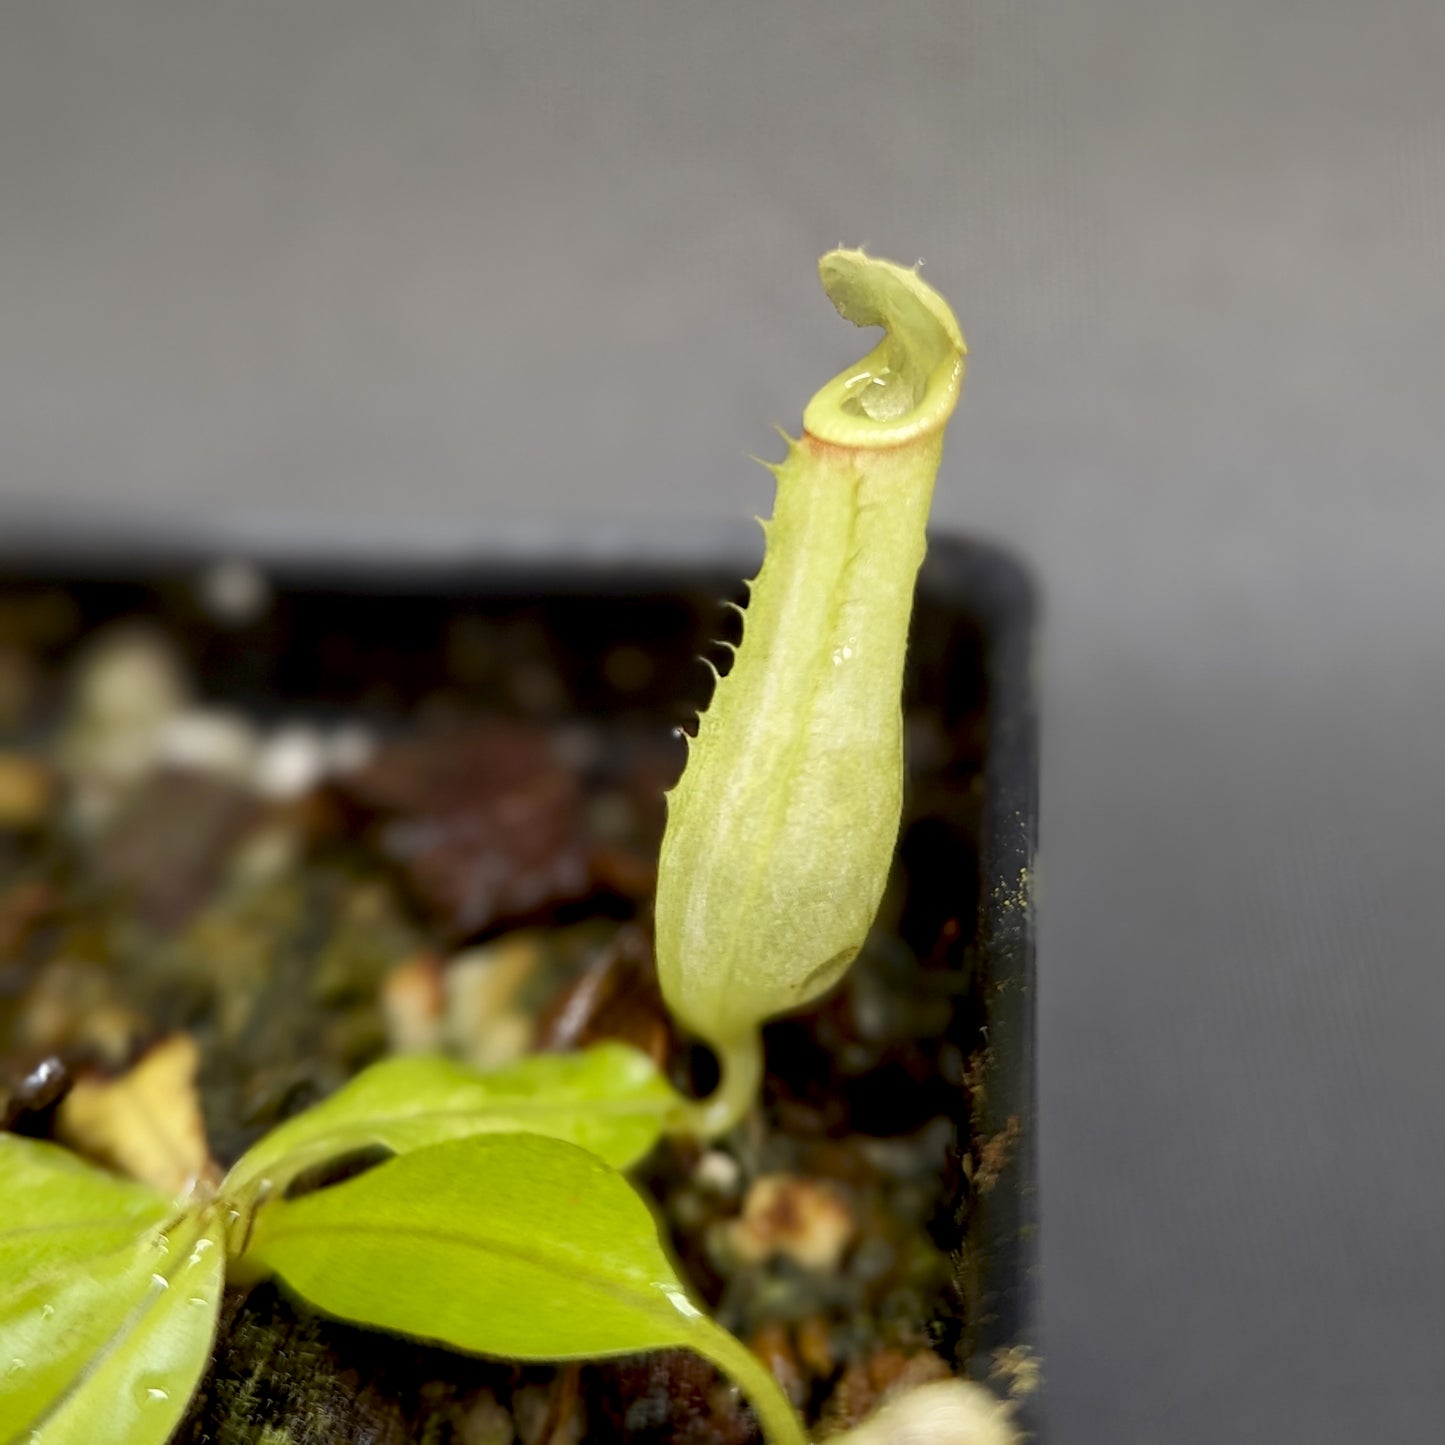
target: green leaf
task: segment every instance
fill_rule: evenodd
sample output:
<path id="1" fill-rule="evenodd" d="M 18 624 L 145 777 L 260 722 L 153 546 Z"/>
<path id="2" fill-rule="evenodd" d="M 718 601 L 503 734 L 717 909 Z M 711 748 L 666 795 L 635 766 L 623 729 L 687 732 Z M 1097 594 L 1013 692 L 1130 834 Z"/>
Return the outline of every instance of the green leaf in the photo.
<path id="1" fill-rule="evenodd" d="M 330 1098 L 274 1129 L 238 1162 L 222 1190 L 234 1199 L 247 1200 L 265 1180 L 278 1192 L 305 1168 L 367 1147 L 382 1146 L 399 1155 L 440 1142 L 479 1134 L 523 1131 L 568 1140 L 622 1169 L 637 1161 L 656 1143 L 664 1124 L 681 1102 L 648 1056 L 626 1045 L 608 1042 L 579 1053 L 529 1056 L 505 1070 L 484 1074 L 442 1057 L 398 1057 L 369 1067 Z"/>
<path id="2" fill-rule="evenodd" d="M 53 1145 L 0 1134 L 0 1341 L 0 1440 L 25 1440 L 30 1445 L 88 1445 L 101 1439 L 121 1445 L 162 1445 L 179 1422 L 209 1357 L 223 1278 L 222 1230 L 215 1211 L 184 1210 L 159 1191 L 105 1174 Z"/>
<path id="3" fill-rule="evenodd" d="M 173 1202 L 155 1188 L 104 1172 L 57 1145 L 0 1132 L 0 1185 L 5 1203 L 0 1218 L 0 1280 L 7 1292 L 23 1277 L 40 1276 L 52 1267 L 101 1253 L 132 1239 L 147 1227 L 162 1222 L 173 1209 Z"/>
<path id="4" fill-rule="evenodd" d="M 450 1343 L 463 1349 L 529 1359 L 593 1357 L 676 1343 L 694 1312 L 662 1251 L 653 1217 L 622 1176 L 577 1146 L 531 1134 L 477 1136 L 415 1151 L 348 1181 L 293 1200 L 261 1206 L 246 1255 L 265 1264 L 320 1308 L 355 1321 Z"/>
<path id="5" fill-rule="evenodd" d="M 295 1200 L 266 1203 L 257 1214 L 244 1264 L 273 1271 L 314 1306 L 346 1319 L 476 1352 L 532 1360 L 598 1357 L 675 1346 L 689 1346 L 708 1356 L 746 1389 L 773 1441 L 802 1442 L 791 1408 L 761 1364 L 692 1304 L 662 1249 L 651 1213 L 621 1174 L 573 1143 L 530 1134 L 491 1134 L 438 1144 L 390 1161 L 362 1175 Z"/>

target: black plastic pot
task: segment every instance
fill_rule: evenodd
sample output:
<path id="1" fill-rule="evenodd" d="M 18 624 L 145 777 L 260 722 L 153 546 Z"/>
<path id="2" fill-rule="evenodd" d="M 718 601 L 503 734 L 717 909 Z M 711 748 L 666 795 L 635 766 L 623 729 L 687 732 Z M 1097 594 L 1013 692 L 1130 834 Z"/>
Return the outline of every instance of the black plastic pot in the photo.
<path id="1" fill-rule="evenodd" d="M 741 535 L 602 528 L 587 534 L 540 528 L 469 537 L 444 529 L 389 535 L 261 530 L 213 523 L 160 536 L 153 530 L 12 527 L 0 546 L 0 574 L 77 585 L 102 612 L 123 613 L 142 592 L 183 617 L 204 617 L 198 598 L 208 569 L 229 558 L 254 563 L 270 584 L 292 640 L 284 657 L 268 652 L 268 629 L 207 625 L 208 671 L 223 678 L 229 699 L 254 708 L 332 706 L 348 661 L 306 647 L 306 636 L 352 632 L 399 677 L 427 669 L 428 619 L 461 601 L 499 616 L 533 615 L 570 660 L 572 692 L 585 708 L 613 706 L 601 659 L 605 650 L 627 643 L 658 659 L 653 681 L 628 700 L 684 723 L 706 690 L 705 674 L 693 663 L 704 645 L 710 601 L 739 593 L 738 580 L 755 570 L 757 547 Z M 961 956 L 969 975 L 956 1040 L 969 1065 L 959 1094 L 958 1281 L 964 1323 L 955 1346 L 969 1373 L 1003 1392 L 1026 1394 L 1035 1363 L 1037 1229 L 1033 876 L 1037 830 L 1037 726 L 1032 674 L 1033 600 L 1027 577 L 1007 555 L 973 542 L 936 539 L 921 575 L 910 662 L 909 698 L 932 709 L 946 729 L 983 713 L 983 792 L 967 825 L 978 855 L 943 849 L 909 878 L 923 908 L 974 911 L 977 925 Z M 1023 1403 L 1022 1418 L 1037 1439 L 1036 1404 Z"/>

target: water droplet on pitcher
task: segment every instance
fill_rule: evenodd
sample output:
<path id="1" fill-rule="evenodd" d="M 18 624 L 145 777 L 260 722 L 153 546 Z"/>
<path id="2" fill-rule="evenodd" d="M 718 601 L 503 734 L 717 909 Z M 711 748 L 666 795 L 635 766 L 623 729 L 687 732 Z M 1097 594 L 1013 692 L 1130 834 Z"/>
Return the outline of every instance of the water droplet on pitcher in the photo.
<path id="1" fill-rule="evenodd" d="M 142 1380 L 137 1383 L 134 1393 L 137 1402 L 142 1405 L 163 1403 L 169 1400 L 170 1394 L 168 1389 L 150 1381 Z"/>
<path id="2" fill-rule="evenodd" d="M 921 401 L 922 391 L 916 381 L 902 371 L 896 371 L 885 365 L 874 371 L 864 370 L 849 378 L 845 384 L 845 396 L 840 409 L 849 415 L 883 423 L 899 420 Z"/>
<path id="3" fill-rule="evenodd" d="M 152 1285 L 162 1291 L 168 1290 L 170 1286 L 170 1281 L 164 1276 L 158 1273 L 152 1273 L 151 1278 Z"/>

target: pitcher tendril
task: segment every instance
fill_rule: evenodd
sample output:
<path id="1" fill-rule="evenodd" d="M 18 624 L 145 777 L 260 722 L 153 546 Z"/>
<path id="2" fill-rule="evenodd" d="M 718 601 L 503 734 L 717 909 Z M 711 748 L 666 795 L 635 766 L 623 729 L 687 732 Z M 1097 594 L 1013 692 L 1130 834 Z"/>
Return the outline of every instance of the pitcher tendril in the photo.
<path id="1" fill-rule="evenodd" d="M 845 320 L 886 330 L 869 355 L 827 383 L 806 406 L 803 435 L 774 470 L 778 488 L 762 566 L 751 586 L 742 641 L 699 724 L 683 776 L 669 796 L 656 902 L 657 957 L 664 995 L 674 1015 L 715 1049 L 723 1072 L 719 1089 L 686 1119 L 687 1129 L 714 1136 L 735 1123 L 753 1103 L 763 1071 L 759 1031 L 765 1020 L 809 1004 L 840 979 L 862 946 L 883 896 L 900 822 L 903 776 L 901 686 L 915 581 L 925 550 L 925 528 L 945 430 L 961 389 L 966 346 L 947 303 L 912 271 L 850 249 L 824 255 L 819 268 L 824 288 Z"/>

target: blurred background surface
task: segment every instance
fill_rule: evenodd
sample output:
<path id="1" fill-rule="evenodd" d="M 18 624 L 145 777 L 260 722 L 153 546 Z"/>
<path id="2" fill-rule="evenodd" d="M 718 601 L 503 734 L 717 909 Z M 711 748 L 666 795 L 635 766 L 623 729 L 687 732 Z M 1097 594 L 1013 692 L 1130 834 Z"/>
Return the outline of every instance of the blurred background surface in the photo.
<path id="1" fill-rule="evenodd" d="M 733 519 L 769 508 L 770 479 L 743 455 L 774 456 L 813 388 L 861 350 L 815 286 L 815 256 L 840 240 L 911 262 L 955 301 L 972 349 L 971 374 L 940 482 L 936 522 L 1005 540 L 1030 560 L 1046 591 L 1042 1053 L 1047 1375 L 1057 1444 L 1422 1440 L 1438 1434 L 1445 1255 L 1439 1231 L 1445 1016 L 1445 567 L 1445 7 L 1437 0 L 936 0 L 932 3 L 332 3 L 162 4 L 139 0 L 0 6 L 0 523 L 268 516 L 271 524 L 476 534 L 517 519 Z"/>

